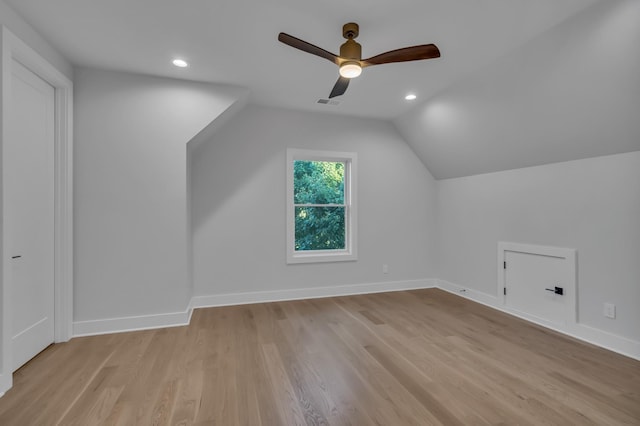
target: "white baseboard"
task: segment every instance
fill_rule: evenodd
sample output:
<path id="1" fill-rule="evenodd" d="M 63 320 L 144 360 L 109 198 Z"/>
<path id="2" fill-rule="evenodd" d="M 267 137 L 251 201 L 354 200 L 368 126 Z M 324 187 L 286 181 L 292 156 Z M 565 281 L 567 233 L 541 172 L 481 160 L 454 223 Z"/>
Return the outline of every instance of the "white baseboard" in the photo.
<path id="1" fill-rule="evenodd" d="M 316 298 L 386 292 L 436 287 L 436 279 L 423 279 L 391 282 L 321 287 L 253 292 L 199 296 L 193 297 L 187 309 L 181 312 L 114 318 L 85 321 L 78 321 L 73 323 L 73 337 L 77 337 L 133 331 L 189 325 L 193 308 L 223 306 Z"/>
<path id="2" fill-rule="evenodd" d="M 423 279 L 388 282 L 278 290 L 194 296 L 188 308 L 182 312 L 73 322 L 73 336 L 76 337 L 188 325 L 194 308 L 225 306 L 318 298 L 432 288 L 438 288 L 550 329 L 638 360 L 640 360 L 640 342 L 636 341 L 579 323 L 562 326 L 527 315 L 504 306 L 498 297 L 438 279 Z"/>
<path id="3" fill-rule="evenodd" d="M 136 316 L 84 321 L 73 322 L 73 337 L 77 337 L 133 331 L 171 327 L 188 325 L 191 319 L 192 309 L 191 304 L 185 311 L 181 312 L 158 314 Z"/>
<path id="4" fill-rule="evenodd" d="M 442 280 L 438 279 L 436 286 L 441 289 L 457 295 L 488 306 L 492 308 L 523 319 L 572 337 L 621 354 L 640 361 L 640 342 L 636 341 L 579 323 L 569 324 L 562 326 L 551 322 L 545 321 L 518 311 L 509 308 L 502 304 L 501 300 L 497 297 Z"/>
<path id="5" fill-rule="evenodd" d="M 3 395 L 4 397 L 5 392 L 12 388 L 12 381 L 13 377 L 12 373 L 8 373 L 10 374 L 0 374 L 0 399 Z"/>
<path id="6" fill-rule="evenodd" d="M 307 299 L 363 294 L 408 290 L 431 288 L 435 287 L 437 280 L 433 279 L 414 280 L 361 284 L 292 289 L 224 294 L 201 296 L 193 296 L 191 306 L 194 308 L 224 306 L 281 301 Z"/>
<path id="7" fill-rule="evenodd" d="M 494 307 L 499 303 L 499 299 L 495 296 L 468 288 L 457 285 L 444 280 L 438 279 L 437 282 L 436 287 L 449 292 L 489 306 Z"/>

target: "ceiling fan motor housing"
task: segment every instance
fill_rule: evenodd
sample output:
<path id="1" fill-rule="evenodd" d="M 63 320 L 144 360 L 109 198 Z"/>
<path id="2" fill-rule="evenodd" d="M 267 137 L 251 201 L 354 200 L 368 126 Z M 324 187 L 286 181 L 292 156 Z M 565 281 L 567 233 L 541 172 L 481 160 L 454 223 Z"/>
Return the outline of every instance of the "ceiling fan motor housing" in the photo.
<path id="1" fill-rule="evenodd" d="M 359 27 L 357 23 L 352 22 L 343 25 L 343 37 L 348 40 L 340 46 L 340 58 L 345 59 L 351 59 L 360 61 L 361 57 L 361 45 L 354 40 L 358 36 L 359 32 Z"/>
<path id="2" fill-rule="evenodd" d="M 341 45 L 340 50 L 340 57 L 346 59 L 361 60 L 361 49 L 362 51 L 361 45 L 352 39 L 348 39 L 346 42 Z"/>

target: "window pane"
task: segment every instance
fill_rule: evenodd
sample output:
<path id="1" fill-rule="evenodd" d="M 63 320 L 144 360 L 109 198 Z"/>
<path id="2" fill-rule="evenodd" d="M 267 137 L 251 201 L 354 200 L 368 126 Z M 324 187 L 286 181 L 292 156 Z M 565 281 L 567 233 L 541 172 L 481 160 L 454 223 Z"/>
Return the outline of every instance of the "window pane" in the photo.
<path id="1" fill-rule="evenodd" d="M 345 207 L 295 207 L 295 251 L 314 250 L 328 250 L 345 249 Z"/>
<path id="2" fill-rule="evenodd" d="M 308 161 L 299 160 L 294 162 L 294 204 L 344 204 L 344 176 L 345 162 Z"/>

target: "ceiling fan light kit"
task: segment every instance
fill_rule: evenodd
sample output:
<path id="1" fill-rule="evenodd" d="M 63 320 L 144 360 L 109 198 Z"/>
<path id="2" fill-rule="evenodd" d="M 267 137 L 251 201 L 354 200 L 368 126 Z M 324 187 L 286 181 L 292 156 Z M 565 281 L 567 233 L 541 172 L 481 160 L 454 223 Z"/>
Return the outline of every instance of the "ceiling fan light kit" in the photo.
<path id="1" fill-rule="evenodd" d="M 354 40 L 359 35 L 359 26 L 355 23 L 348 23 L 343 26 L 343 37 L 348 40 L 340 46 L 340 56 L 285 33 L 280 33 L 278 37 L 279 41 L 290 46 L 326 59 L 339 66 L 339 77 L 328 98 L 344 95 L 351 78 L 359 77 L 364 67 L 389 63 L 413 61 L 436 58 L 440 57 L 439 49 L 433 44 L 421 45 L 403 48 L 383 53 L 364 60 L 361 59 L 361 45 Z"/>
<path id="2" fill-rule="evenodd" d="M 358 77 L 362 72 L 362 68 L 358 62 L 354 61 L 346 61 L 341 64 L 339 69 L 339 73 L 342 77 L 350 79 Z"/>

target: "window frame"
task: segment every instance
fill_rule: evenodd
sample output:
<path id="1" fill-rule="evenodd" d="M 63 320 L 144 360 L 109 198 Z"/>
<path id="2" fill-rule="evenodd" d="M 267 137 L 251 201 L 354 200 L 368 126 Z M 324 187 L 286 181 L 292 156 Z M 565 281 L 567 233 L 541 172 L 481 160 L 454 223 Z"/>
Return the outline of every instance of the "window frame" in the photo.
<path id="1" fill-rule="evenodd" d="M 287 223 L 286 228 L 286 244 L 287 264 L 351 261 L 357 261 L 357 186 L 357 154 L 353 152 L 328 151 L 287 148 L 287 165 L 286 170 L 287 176 L 286 207 L 287 211 L 286 216 Z M 314 161 L 345 162 L 344 178 L 345 228 L 345 248 L 332 250 L 315 250 L 295 251 L 295 219 L 294 186 L 293 178 L 294 172 L 294 161 Z"/>

